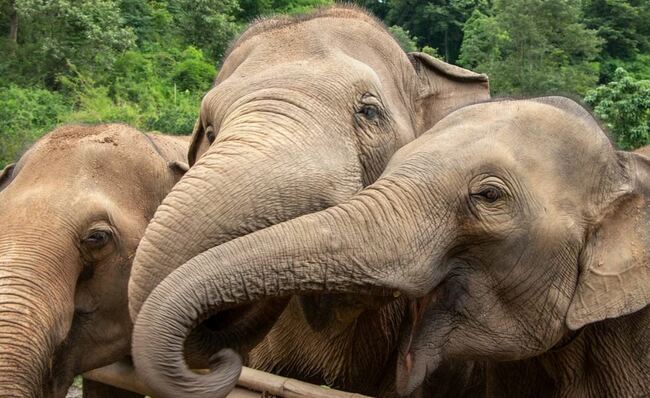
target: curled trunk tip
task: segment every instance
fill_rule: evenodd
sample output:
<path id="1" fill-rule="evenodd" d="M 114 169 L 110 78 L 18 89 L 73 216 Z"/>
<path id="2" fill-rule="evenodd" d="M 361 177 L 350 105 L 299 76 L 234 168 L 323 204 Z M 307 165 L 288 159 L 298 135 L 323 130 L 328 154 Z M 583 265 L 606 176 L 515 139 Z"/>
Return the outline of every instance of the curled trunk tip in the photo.
<path id="1" fill-rule="evenodd" d="M 174 333 L 168 333 L 162 342 L 159 337 L 161 333 L 152 334 L 152 330 L 167 330 L 173 323 L 165 325 L 165 316 L 147 323 L 155 326 L 153 328 L 143 327 L 141 319 L 150 320 L 150 312 L 147 307 L 151 304 L 148 300 L 143 307 L 135 326 L 133 334 L 133 355 L 136 371 L 146 384 L 161 398 L 170 398 L 188 396 L 203 398 L 225 398 L 235 386 L 239 378 L 243 364 L 240 355 L 231 349 L 222 349 L 210 357 L 209 362 L 210 373 L 199 373 L 191 370 L 185 361 L 183 353 L 185 339 L 190 328 L 184 331 L 174 327 Z"/>

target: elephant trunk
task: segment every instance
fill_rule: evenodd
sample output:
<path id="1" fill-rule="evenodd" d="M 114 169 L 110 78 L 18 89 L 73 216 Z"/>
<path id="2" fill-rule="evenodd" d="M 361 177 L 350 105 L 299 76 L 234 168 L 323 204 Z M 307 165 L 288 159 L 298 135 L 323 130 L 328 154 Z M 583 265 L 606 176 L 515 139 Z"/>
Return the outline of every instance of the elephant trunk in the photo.
<path id="1" fill-rule="evenodd" d="M 157 287 L 143 306 L 134 328 L 133 350 L 136 367 L 143 378 L 162 397 L 184 396 L 190 392 L 198 397 L 224 397 L 235 384 L 241 368 L 240 358 L 231 349 L 223 349 L 213 359 L 210 375 L 198 375 L 189 369 L 183 358 L 183 345 L 190 332 L 206 317 L 243 305 L 275 298 L 286 298 L 295 294 L 350 293 L 383 297 L 387 302 L 404 292 L 409 296 L 422 296 L 434 275 L 426 275 L 431 254 L 422 252 L 421 232 L 428 221 L 427 214 L 414 214 L 415 207 L 397 213 L 391 203 L 403 193 L 391 191 L 378 183 L 343 204 L 259 231 L 211 249 L 195 257 L 174 272 Z M 222 333 L 222 347 L 233 347 L 239 341 L 246 341 L 251 337 L 226 331 Z M 390 226 L 412 224 L 412 228 L 395 228 Z M 267 317 L 268 322 L 274 322 L 273 317 Z M 414 278 L 413 269 L 419 270 Z"/>
<path id="2" fill-rule="evenodd" d="M 0 241 L 0 397 L 38 397 L 46 393 L 54 393 L 58 386 L 49 385 L 49 376 L 56 372 L 52 367 L 52 361 L 57 345 L 63 341 L 71 325 L 73 311 L 73 283 L 65 283 L 66 275 L 57 264 L 61 263 L 59 257 L 63 255 L 55 250 L 42 254 L 15 236 L 10 240 Z"/>
<path id="3" fill-rule="evenodd" d="M 149 225 L 136 254 L 129 284 L 129 303 L 131 316 L 134 321 L 142 305 L 151 291 L 171 272 L 195 256 L 210 248 L 251 232 L 339 203 L 362 188 L 361 178 L 350 178 L 351 172 L 358 168 L 356 155 L 351 153 L 354 149 L 342 142 L 323 142 L 331 136 L 317 127 L 306 126 L 296 120 L 309 120 L 307 116 L 290 118 L 277 115 L 261 115 L 260 120 L 233 122 L 218 133 L 219 138 L 202 158 L 198 160 L 164 200 Z M 328 147 L 327 155 L 322 151 L 313 151 L 319 147 Z M 255 114 L 247 113 L 246 118 L 254 118 Z M 299 143 L 295 137 L 302 136 Z"/>

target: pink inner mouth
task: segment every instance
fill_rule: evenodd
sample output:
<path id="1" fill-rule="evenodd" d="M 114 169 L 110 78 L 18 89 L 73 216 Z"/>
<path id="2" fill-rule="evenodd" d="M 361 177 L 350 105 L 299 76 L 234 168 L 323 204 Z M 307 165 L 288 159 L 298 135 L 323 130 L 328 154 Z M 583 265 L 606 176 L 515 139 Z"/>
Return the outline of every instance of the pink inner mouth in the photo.
<path id="1" fill-rule="evenodd" d="M 419 327 L 426 309 L 433 299 L 436 294 L 435 290 L 428 294 L 420 298 L 411 301 L 409 306 L 411 322 L 412 322 L 408 342 L 406 346 L 403 366 L 406 371 L 407 378 L 411 374 L 413 363 L 413 354 L 411 351 L 414 336 Z"/>

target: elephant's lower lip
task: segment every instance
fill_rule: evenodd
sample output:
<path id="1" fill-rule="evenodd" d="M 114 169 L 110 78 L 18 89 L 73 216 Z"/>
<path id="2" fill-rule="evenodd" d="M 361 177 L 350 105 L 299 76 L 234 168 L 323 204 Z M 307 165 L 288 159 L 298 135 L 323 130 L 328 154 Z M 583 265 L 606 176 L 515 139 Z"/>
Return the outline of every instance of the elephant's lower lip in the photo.
<path id="1" fill-rule="evenodd" d="M 408 310 L 409 318 L 408 322 L 410 323 L 409 328 L 403 338 L 405 343 L 402 346 L 399 366 L 403 369 L 401 380 L 397 380 L 398 384 L 399 390 L 404 391 L 410 382 L 411 376 L 416 358 L 416 352 L 413 351 L 413 344 L 416 336 L 419 331 L 423 317 L 428 307 L 435 299 L 437 295 L 437 289 L 433 289 L 429 294 L 419 298 L 410 300 Z"/>

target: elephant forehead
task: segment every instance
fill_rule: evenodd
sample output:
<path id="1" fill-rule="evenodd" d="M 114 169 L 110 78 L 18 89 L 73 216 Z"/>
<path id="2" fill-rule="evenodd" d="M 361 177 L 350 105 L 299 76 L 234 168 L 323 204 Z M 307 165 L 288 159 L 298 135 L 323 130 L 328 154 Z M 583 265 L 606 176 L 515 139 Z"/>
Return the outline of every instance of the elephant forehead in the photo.
<path id="1" fill-rule="evenodd" d="M 411 151 L 418 147 L 437 152 L 442 148 L 449 150 L 454 149 L 454 153 L 475 152 L 481 148 L 491 151 L 498 147 L 503 152 L 511 152 L 521 163 L 535 162 L 535 164 L 561 165 L 567 168 L 583 167 L 610 163 L 615 151 L 604 132 L 591 123 L 555 107 L 530 101 L 496 101 L 469 106 L 453 113 L 439 122 L 434 128 L 425 133 L 422 141 L 408 145 L 404 151 Z"/>
<path id="2" fill-rule="evenodd" d="M 100 186 L 104 183 L 113 183 L 139 176 L 140 173 L 153 168 L 155 164 L 152 160 L 160 157 L 142 133 L 126 125 L 99 125 L 97 126 L 65 126 L 55 130 L 36 143 L 19 161 L 16 171 L 16 184 L 22 179 L 43 185 L 54 184 L 66 185 L 84 177 L 93 178 L 94 185 Z"/>
<path id="3" fill-rule="evenodd" d="M 523 101 L 500 101 L 470 106 L 454 113 L 443 120 L 419 139 L 405 146 L 394 156 L 384 175 L 407 163 L 409 168 L 416 162 L 434 178 L 453 171 L 470 179 L 473 175 L 492 171 L 505 173 L 519 180 L 526 181 L 541 192 L 554 192 L 565 198 L 590 197 L 603 187 L 602 181 L 616 172 L 615 151 L 604 132 L 594 130 L 595 123 L 582 122 L 580 118 L 548 105 Z"/>
<path id="4" fill-rule="evenodd" d="M 205 121 L 219 122 L 220 117 L 227 114 L 236 117 L 235 111 L 246 105 L 258 110 L 264 106 L 265 102 L 269 106 L 278 106 L 271 101 L 280 101 L 297 106 L 300 109 L 313 111 L 326 111 L 323 107 L 337 108 L 341 106 L 348 108 L 366 92 L 385 97 L 385 101 L 391 102 L 392 94 L 396 90 L 383 81 L 375 70 L 367 65 L 342 53 L 337 53 L 334 60 L 318 60 L 313 62 L 306 60 L 287 62 L 256 71 L 252 76 L 244 72 L 239 72 L 212 89 L 204 98 L 201 105 L 201 114 Z"/>
<path id="5" fill-rule="evenodd" d="M 310 55 L 316 58 L 325 57 L 331 49 L 347 48 L 349 53 L 360 57 L 375 52 L 379 49 L 400 49 L 381 23 L 363 11 L 349 7 L 334 7 L 317 12 L 305 17 L 274 18 L 262 20 L 250 26 L 233 46 L 222 71 L 222 75 L 227 76 L 232 72 L 231 67 L 237 68 L 243 59 L 254 58 L 271 63 L 302 59 Z"/>

